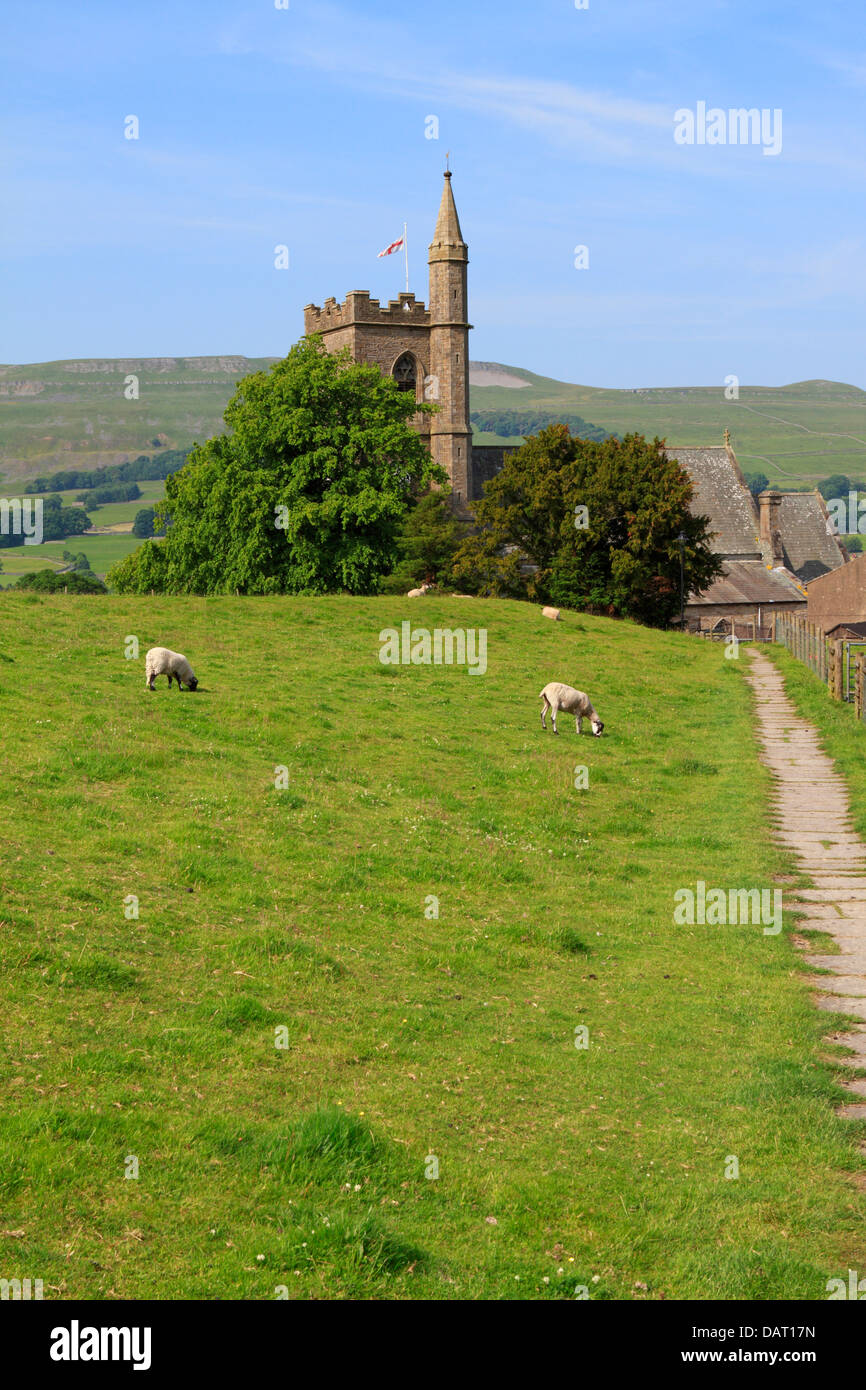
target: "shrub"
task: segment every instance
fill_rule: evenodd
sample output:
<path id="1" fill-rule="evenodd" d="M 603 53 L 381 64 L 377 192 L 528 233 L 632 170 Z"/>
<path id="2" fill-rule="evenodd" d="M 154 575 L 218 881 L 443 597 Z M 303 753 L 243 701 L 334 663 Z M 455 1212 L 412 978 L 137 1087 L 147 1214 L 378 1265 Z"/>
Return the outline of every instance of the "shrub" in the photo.
<path id="1" fill-rule="evenodd" d="M 22 575 L 11 587 L 17 590 L 26 590 L 47 593 L 60 593 L 65 592 L 83 594 L 107 594 L 107 588 L 100 579 L 89 570 L 78 570 L 62 573 L 49 569 L 45 569 L 30 574 Z"/>

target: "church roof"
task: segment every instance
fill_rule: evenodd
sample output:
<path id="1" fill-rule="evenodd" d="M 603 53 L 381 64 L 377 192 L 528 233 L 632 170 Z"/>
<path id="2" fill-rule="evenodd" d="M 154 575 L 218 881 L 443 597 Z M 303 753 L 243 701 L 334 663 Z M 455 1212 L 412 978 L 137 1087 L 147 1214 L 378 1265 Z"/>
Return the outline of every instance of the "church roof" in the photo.
<path id="1" fill-rule="evenodd" d="M 693 480 L 694 492 L 690 507 L 691 514 L 708 516 L 712 551 L 736 560 L 764 561 L 758 537 L 759 525 L 754 504 L 737 465 L 725 446 L 713 447 L 665 447 L 666 454 L 677 461 Z"/>
<path id="2" fill-rule="evenodd" d="M 828 515 L 823 499 L 817 492 L 802 493 L 774 491 L 779 500 L 775 519 L 782 546 L 784 563 L 772 565 L 773 548 L 760 538 L 759 512 L 729 446 L 713 447 L 672 447 L 665 450 L 690 475 L 694 488 L 690 509 L 694 515 L 707 515 L 712 550 L 725 559 L 724 574 L 699 597 L 690 597 L 689 604 L 768 604 L 805 598 L 801 585 L 846 563 L 847 554 L 827 527 Z"/>
<path id="3" fill-rule="evenodd" d="M 466 259 L 468 248 L 463 239 L 451 185 L 451 172 L 446 170 L 442 197 L 433 239 L 429 249 L 431 258 L 442 259 Z M 434 253 L 440 251 L 446 253 L 443 257 L 434 257 Z"/>
<path id="4" fill-rule="evenodd" d="M 819 576 L 842 566 L 847 559 L 835 535 L 828 533 L 828 515 L 822 496 L 816 492 L 799 493 L 781 492 L 779 508 L 779 525 L 787 568 L 793 571 L 803 583 L 807 583 Z"/>

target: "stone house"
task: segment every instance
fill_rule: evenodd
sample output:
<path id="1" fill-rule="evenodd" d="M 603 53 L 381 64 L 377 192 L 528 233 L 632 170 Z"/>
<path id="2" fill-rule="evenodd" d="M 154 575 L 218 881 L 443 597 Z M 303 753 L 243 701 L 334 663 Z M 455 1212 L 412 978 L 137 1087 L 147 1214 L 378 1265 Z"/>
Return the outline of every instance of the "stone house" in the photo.
<path id="1" fill-rule="evenodd" d="M 717 447 L 668 447 L 665 452 L 680 463 L 694 483 L 692 514 L 708 516 L 713 550 L 725 559 L 725 573 L 701 595 L 689 594 L 685 609 L 686 623 L 693 630 L 718 629 L 721 623 L 729 631 L 768 630 L 774 611 L 806 612 L 806 584 L 819 575 L 845 567 L 849 557 L 834 533 L 823 498 L 816 492 L 805 493 L 768 489 L 755 500 L 748 488 L 726 431 L 725 445 Z"/>

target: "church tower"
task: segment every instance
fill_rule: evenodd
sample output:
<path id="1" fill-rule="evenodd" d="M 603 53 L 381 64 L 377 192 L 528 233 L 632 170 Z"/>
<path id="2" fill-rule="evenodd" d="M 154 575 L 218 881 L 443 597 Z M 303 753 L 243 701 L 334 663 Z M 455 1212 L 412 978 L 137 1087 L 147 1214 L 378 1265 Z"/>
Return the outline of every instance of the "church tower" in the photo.
<path id="1" fill-rule="evenodd" d="M 320 335 L 326 350 L 336 352 L 347 347 L 354 361 L 377 365 L 383 373 L 392 377 L 402 390 L 412 391 L 419 405 L 425 400 L 440 407 L 435 415 L 416 414 L 413 423 L 428 444 L 433 459 L 443 467 L 451 482 L 453 505 L 458 514 L 466 514 L 466 505 L 491 468 L 482 457 L 502 452 L 488 448 L 476 450 L 476 478 L 473 474 L 472 428 L 469 419 L 469 381 L 467 295 L 468 248 L 463 239 L 451 187 L 451 172 L 446 170 L 444 188 L 433 239 L 429 249 L 429 301 L 427 307 L 407 290 L 384 306 L 365 291 L 351 291 L 341 305 L 333 298 L 325 299 L 323 308 L 310 304 L 304 310 L 305 333 Z"/>
<path id="2" fill-rule="evenodd" d="M 451 480 L 453 501 L 457 510 L 462 511 L 472 494 L 472 430 L 469 418 L 469 376 L 467 280 L 468 248 L 463 239 L 451 186 L 451 172 L 446 170 L 444 188 L 433 240 L 429 248 L 429 372 L 438 386 L 438 399 L 433 391 L 425 397 L 439 404 L 439 412 L 430 419 L 430 448 L 434 461 L 444 467 Z"/>

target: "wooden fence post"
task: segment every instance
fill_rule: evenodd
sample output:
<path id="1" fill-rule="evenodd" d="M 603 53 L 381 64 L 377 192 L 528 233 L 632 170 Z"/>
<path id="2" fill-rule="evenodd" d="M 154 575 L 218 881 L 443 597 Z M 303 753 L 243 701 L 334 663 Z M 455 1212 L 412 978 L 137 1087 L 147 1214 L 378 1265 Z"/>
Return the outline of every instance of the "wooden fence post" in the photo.
<path id="1" fill-rule="evenodd" d="M 842 691 L 843 681 L 843 644 L 840 639 L 833 642 L 833 665 L 832 698 L 840 701 L 843 697 Z"/>

